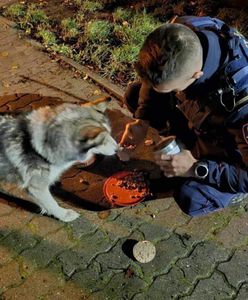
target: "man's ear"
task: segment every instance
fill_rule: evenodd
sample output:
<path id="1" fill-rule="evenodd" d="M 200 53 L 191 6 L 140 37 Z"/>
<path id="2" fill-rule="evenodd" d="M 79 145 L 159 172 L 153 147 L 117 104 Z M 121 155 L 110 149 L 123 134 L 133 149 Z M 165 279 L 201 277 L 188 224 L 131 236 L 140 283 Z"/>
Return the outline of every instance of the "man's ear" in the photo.
<path id="1" fill-rule="evenodd" d="M 198 71 L 194 73 L 192 77 L 194 79 L 198 79 L 203 76 L 204 72 L 203 74 L 203 71 Z"/>

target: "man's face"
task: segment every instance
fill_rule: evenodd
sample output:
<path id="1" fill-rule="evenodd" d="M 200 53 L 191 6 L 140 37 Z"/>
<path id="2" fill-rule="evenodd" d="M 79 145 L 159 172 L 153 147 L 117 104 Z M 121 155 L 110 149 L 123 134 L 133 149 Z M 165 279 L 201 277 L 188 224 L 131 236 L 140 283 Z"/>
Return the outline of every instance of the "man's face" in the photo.
<path id="1" fill-rule="evenodd" d="M 176 92 L 182 91 L 184 90 L 194 82 L 197 78 L 196 78 L 193 76 L 191 76 L 186 77 L 182 77 L 174 79 L 175 80 L 167 81 L 166 83 L 162 83 L 154 86 L 153 87 L 154 90 L 160 93 L 168 93 L 173 91 Z"/>

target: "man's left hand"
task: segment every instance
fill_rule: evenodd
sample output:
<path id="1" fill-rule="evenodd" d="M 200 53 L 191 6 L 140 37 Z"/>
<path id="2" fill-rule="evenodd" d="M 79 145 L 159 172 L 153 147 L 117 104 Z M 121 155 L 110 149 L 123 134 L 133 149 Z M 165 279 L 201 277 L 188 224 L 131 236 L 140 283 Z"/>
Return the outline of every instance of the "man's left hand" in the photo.
<path id="1" fill-rule="evenodd" d="M 174 177 L 178 176 L 183 177 L 194 177 L 194 165 L 197 161 L 192 155 L 190 151 L 188 150 L 182 150 L 181 152 L 175 155 L 157 154 L 155 154 L 155 161 L 160 167 L 166 177 Z"/>

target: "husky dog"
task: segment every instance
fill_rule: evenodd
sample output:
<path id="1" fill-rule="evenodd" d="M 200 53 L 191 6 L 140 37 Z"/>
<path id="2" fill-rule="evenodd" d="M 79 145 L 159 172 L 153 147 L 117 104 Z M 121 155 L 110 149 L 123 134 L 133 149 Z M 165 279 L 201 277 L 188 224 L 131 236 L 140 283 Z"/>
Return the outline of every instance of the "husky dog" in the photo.
<path id="1" fill-rule="evenodd" d="M 56 107 L 43 107 L 28 113 L 12 114 L 0 114 L 0 179 L 10 182 L 14 182 L 27 191 L 31 198 L 41 209 L 41 213 L 52 215 L 62 221 L 69 222 L 79 217 L 78 213 L 70 209 L 65 209 L 59 206 L 51 194 L 49 188 L 62 174 L 76 162 L 84 162 L 91 158 L 94 154 L 113 155 L 117 149 L 117 144 L 110 134 L 110 128 L 107 117 L 104 113 L 107 106 L 107 102 L 102 102 L 95 105 L 89 106 L 82 106 L 75 104 L 63 104 Z"/>

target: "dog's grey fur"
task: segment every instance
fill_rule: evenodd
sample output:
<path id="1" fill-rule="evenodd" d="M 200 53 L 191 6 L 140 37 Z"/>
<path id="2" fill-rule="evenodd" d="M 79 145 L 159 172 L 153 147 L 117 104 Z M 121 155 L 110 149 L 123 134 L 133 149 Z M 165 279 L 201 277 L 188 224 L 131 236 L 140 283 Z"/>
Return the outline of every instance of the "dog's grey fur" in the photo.
<path id="1" fill-rule="evenodd" d="M 72 166 L 75 162 L 83 162 L 87 160 L 95 153 L 100 153 L 106 155 L 113 155 L 117 149 L 117 144 L 110 134 L 110 128 L 107 117 L 104 113 L 106 108 L 106 103 L 105 102 L 92 106 L 82 106 L 74 104 L 63 104 L 56 107 L 44 107 L 28 113 L 0 115 L 0 179 L 10 182 L 16 182 L 21 188 L 26 189 L 34 202 L 41 207 L 42 212 L 55 217 L 63 221 L 68 222 L 77 218 L 79 214 L 72 210 L 63 208 L 59 206 L 51 194 L 49 189 L 52 184 L 59 179 L 62 173 Z"/>

